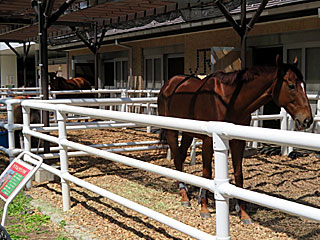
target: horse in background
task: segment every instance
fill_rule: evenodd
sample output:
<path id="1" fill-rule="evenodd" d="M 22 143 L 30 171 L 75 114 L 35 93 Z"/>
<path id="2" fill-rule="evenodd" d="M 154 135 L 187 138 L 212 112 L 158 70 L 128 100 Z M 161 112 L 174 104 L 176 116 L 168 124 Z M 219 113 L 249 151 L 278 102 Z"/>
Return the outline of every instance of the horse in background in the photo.
<path id="1" fill-rule="evenodd" d="M 23 124 L 23 116 L 22 109 L 21 105 L 15 105 L 13 109 L 14 113 L 14 123 L 19 124 Z M 15 148 L 23 148 L 23 137 L 22 130 L 15 130 L 14 134 L 15 140 Z M 31 109 L 30 112 L 30 123 L 32 124 L 37 123 L 41 123 L 41 120 L 40 111 L 35 109 Z M 31 147 L 33 147 L 33 148 L 38 146 L 38 139 L 31 137 Z M 15 96 L 17 97 L 13 97 L 13 99 L 28 99 L 28 97 L 24 96 Z"/>
<path id="2" fill-rule="evenodd" d="M 64 78 L 60 76 L 57 76 L 57 72 L 51 72 L 47 74 L 49 75 L 49 84 L 51 88 L 51 91 L 70 90 L 90 90 L 92 89 L 90 81 L 82 77 L 78 77 L 67 79 Z M 79 98 L 92 97 L 92 94 L 64 94 L 60 95 L 58 95 L 55 97 L 61 99 L 64 98 Z"/>
<path id="3" fill-rule="evenodd" d="M 265 104 L 273 100 L 279 107 L 283 107 L 291 116 L 295 122 L 296 129 L 301 130 L 309 128 L 313 121 L 310 105 L 305 90 L 305 83 L 302 75 L 300 71 L 297 67 L 297 57 L 293 64 L 284 64 L 277 55 L 276 67 L 255 67 L 230 73 L 216 72 L 208 76 L 202 80 L 194 76 L 179 75 L 173 77 L 164 84 L 158 96 L 158 112 L 160 116 L 164 116 L 209 121 L 221 121 L 228 122 L 240 125 L 250 125 L 251 113 Z M 202 147 L 203 177 L 210 179 L 212 178 L 212 169 L 213 141 L 212 137 L 204 135 L 182 132 L 181 146 L 178 143 L 178 131 L 165 129 L 162 135 L 166 137 L 166 140 L 170 147 L 176 169 L 183 172 L 183 164 L 187 155 L 187 151 L 194 137 L 202 139 Z M 229 141 L 231 153 L 236 187 L 243 187 L 242 159 L 245 147 L 245 141 L 234 139 Z M 210 213 L 207 207 L 207 199 L 206 190 L 200 190 L 199 201 L 201 205 L 200 215 L 205 218 L 210 217 Z M 180 191 L 182 205 L 190 206 L 187 187 L 183 182 L 179 182 L 178 184 Z M 245 210 L 245 206 L 244 202 L 240 201 L 240 217 L 242 222 L 246 224 L 251 223 L 251 219 Z"/>

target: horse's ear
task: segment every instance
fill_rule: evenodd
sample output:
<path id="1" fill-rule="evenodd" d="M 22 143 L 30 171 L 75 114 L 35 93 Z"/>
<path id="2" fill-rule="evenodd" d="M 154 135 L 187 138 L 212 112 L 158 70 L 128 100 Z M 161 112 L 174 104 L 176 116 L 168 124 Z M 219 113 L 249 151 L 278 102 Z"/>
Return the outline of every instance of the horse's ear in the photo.
<path id="1" fill-rule="evenodd" d="M 298 57 L 296 55 L 293 63 L 293 66 L 294 64 L 297 68 L 298 64 Z"/>
<path id="2" fill-rule="evenodd" d="M 282 58 L 281 58 L 279 54 L 277 54 L 276 59 L 276 66 L 279 66 L 283 64 Z"/>

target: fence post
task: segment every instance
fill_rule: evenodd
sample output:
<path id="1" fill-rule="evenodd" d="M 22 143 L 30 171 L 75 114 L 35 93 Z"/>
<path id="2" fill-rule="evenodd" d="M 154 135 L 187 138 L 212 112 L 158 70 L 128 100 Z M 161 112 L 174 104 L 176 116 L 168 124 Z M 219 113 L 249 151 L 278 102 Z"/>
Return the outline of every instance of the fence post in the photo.
<path id="1" fill-rule="evenodd" d="M 9 154 L 9 158 L 10 162 L 12 161 L 14 157 L 13 152 L 16 146 L 15 145 L 14 128 L 13 130 L 14 120 L 14 113 L 13 109 L 14 107 L 12 103 L 8 102 L 6 102 L 7 106 L 7 114 L 8 124 L 7 128 L 8 132 L 8 142 Z"/>
<path id="2" fill-rule="evenodd" d="M 127 98 L 128 96 L 127 90 L 125 89 L 124 88 L 121 92 L 121 98 Z M 128 112 L 127 108 L 127 104 L 122 104 L 121 107 L 121 112 Z"/>
<path id="3" fill-rule="evenodd" d="M 60 144 L 59 145 L 60 164 L 61 176 L 62 195 L 63 203 L 63 211 L 66 211 L 70 209 L 70 190 L 69 183 L 63 178 L 63 174 L 68 172 L 68 164 L 67 147 Z M 64 139 L 67 139 L 66 126 L 66 114 L 63 113 L 59 111 L 56 111 L 57 118 L 58 122 L 59 142 Z"/>
<path id="4" fill-rule="evenodd" d="M 259 127 L 259 120 L 253 120 L 253 127 Z M 257 149 L 258 147 L 258 142 L 252 142 L 252 148 L 253 148 Z M 255 116 L 259 116 L 260 114 L 260 109 L 257 109 L 254 113 L 253 115 Z"/>
<path id="5" fill-rule="evenodd" d="M 294 129 L 294 122 L 291 116 L 289 114 L 288 117 L 288 130 L 293 131 Z M 293 147 L 291 146 L 288 147 L 288 151 L 287 155 L 288 154 L 293 151 Z"/>
<path id="6" fill-rule="evenodd" d="M 218 190 L 219 186 L 224 183 L 229 183 L 228 170 L 228 158 L 229 140 L 221 137 L 214 132 L 212 133 L 213 139 L 214 158 L 215 168 L 214 166 L 215 176 L 214 180 L 215 188 L 215 192 L 216 214 L 216 240 L 230 240 L 229 217 L 229 198 L 223 196 Z"/>
<path id="7" fill-rule="evenodd" d="M 150 115 L 152 114 L 151 111 L 150 103 L 147 103 L 147 114 Z M 151 94 L 151 90 L 147 90 L 147 98 L 150 98 Z M 147 126 L 147 133 L 150 133 L 151 131 L 151 126 Z"/>
<path id="8" fill-rule="evenodd" d="M 196 163 L 196 143 L 197 139 L 195 138 L 193 138 L 191 145 L 190 157 L 191 161 L 190 159 L 190 165 L 195 165 Z"/>
<path id="9" fill-rule="evenodd" d="M 280 121 L 280 129 L 283 130 L 288 130 L 288 115 L 285 109 L 283 108 L 282 107 L 280 113 L 282 117 Z M 281 155 L 284 156 L 282 155 L 287 155 L 288 153 L 288 146 L 282 145 L 281 146 Z"/>
<path id="10" fill-rule="evenodd" d="M 28 130 L 30 130 L 30 108 L 28 107 L 23 106 L 22 108 L 23 120 L 23 131 Z M 23 134 L 24 138 L 24 150 L 30 152 L 31 152 L 31 136 L 26 134 Z M 31 180 L 27 182 L 26 186 L 29 190 L 32 186 L 32 182 Z"/>

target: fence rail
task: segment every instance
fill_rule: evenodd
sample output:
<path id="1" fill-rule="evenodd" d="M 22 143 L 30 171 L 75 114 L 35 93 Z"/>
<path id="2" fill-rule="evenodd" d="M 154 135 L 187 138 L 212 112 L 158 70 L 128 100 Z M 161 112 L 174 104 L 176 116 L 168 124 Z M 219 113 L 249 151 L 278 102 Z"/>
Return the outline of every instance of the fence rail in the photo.
<path id="1" fill-rule="evenodd" d="M 43 103 L 36 101 L 22 101 L 24 119 L 23 130 L 25 137 L 25 150 L 30 151 L 30 136 L 38 137 L 59 144 L 60 150 L 60 171 L 43 164 L 43 168 L 61 177 L 62 181 L 63 208 L 67 211 L 70 207 L 70 191 L 68 182 L 72 182 L 121 204 L 198 239 L 230 239 L 229 226 L 229 198 L 235 197 L 246 201 L 276 209 L 292 214 L 305 217 L 313 220 L 320 221 L 320 209 L 303 205 L 263 194 L 239 188 L 229 183 L 228 170 L 228 140 L 233 139 L 238 139 L 285 145 L 313 150 L 320 150 L 320 135 L 311 133 L 278 130 L 253 127 L 240 126 L 229 123 L 200 121 L 157 116 L 88 108 L 58 104 Z M 136 124 L 192 132 L 212 136 L 214 140 L 215 168 L 215 179 L 211 180 L 180 172 L 127 157 L 69 141 L 66 136 L 66 117 L 67 113 L 124 122 L 130 122 Z M 68 171 L 68 149 L 73 149 L 138 168 L 207 189 L 215 193 L 216 209 L 216 236 L 212 236 L 156 212 L 140 205 L 125 199 L 73 176 Z M 29 119 L 30 108 L 42 110 L 56 111 L 59 130 L 59 137 L 51 136 L 31 129 Z"/>

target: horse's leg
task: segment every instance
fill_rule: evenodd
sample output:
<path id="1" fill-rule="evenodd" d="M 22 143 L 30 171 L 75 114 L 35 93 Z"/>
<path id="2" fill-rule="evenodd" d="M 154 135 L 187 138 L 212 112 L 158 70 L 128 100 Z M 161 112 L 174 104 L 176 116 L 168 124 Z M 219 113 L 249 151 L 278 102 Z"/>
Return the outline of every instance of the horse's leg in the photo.
<path id="1" fill-rule="evenodd" d="M 185 160 L 187 153 L 188 147 L 191 145 L 192 139 L 190 136 L 183 134 L 180 146 L 179 148 L 178 141 L 178 132 L 176 131 L 167 130 L 167 138 L 171 151 L 171 153 L 174 159 L 175 168 L 179 171 L 183 171 L 183 164 Z M 179 186 L 181 198 L 181 204 L 185 206 L 189 207 L 190 205 L 189 199 L 187 193 L 188 192 L 187 188 L 184 183 L 180 182 L 178 184 Z"/>
<path id="2" fill-rule="evenodd" d="M 207 137 L 203 139 L 202 147 L 202 151 L 203 171 L 203 177 L 206 178 L 211 179 L 212 177 L 212 166 L 213 146 L 213 142 L 211 137 Z M 201 188 L 199 198 L 199 202 L 201 205 L 200 216 L 203 218 L 208 218 L 210 217 L 210 213 L 207 206 L 207 201 L 208 203 L 207 197 L 206 190 Z"/>
<path id="3" fill-rule="evenodd" d="M 234 171 L 235 182 L 236 186 L 243 188 L 243 177 L 242 166 L 243 154 L 245 147 L 245 141 L 239 140 L 231 140 L 230 143 L 229 143 L 232 155 L 232 160 Z M 245 210 L 245 204 L 243 201 L 239 201 L 240 205 L 240 215 L 241 221 L 245 224 L 250 224 L 251 220 L 249 216 Z"/>

